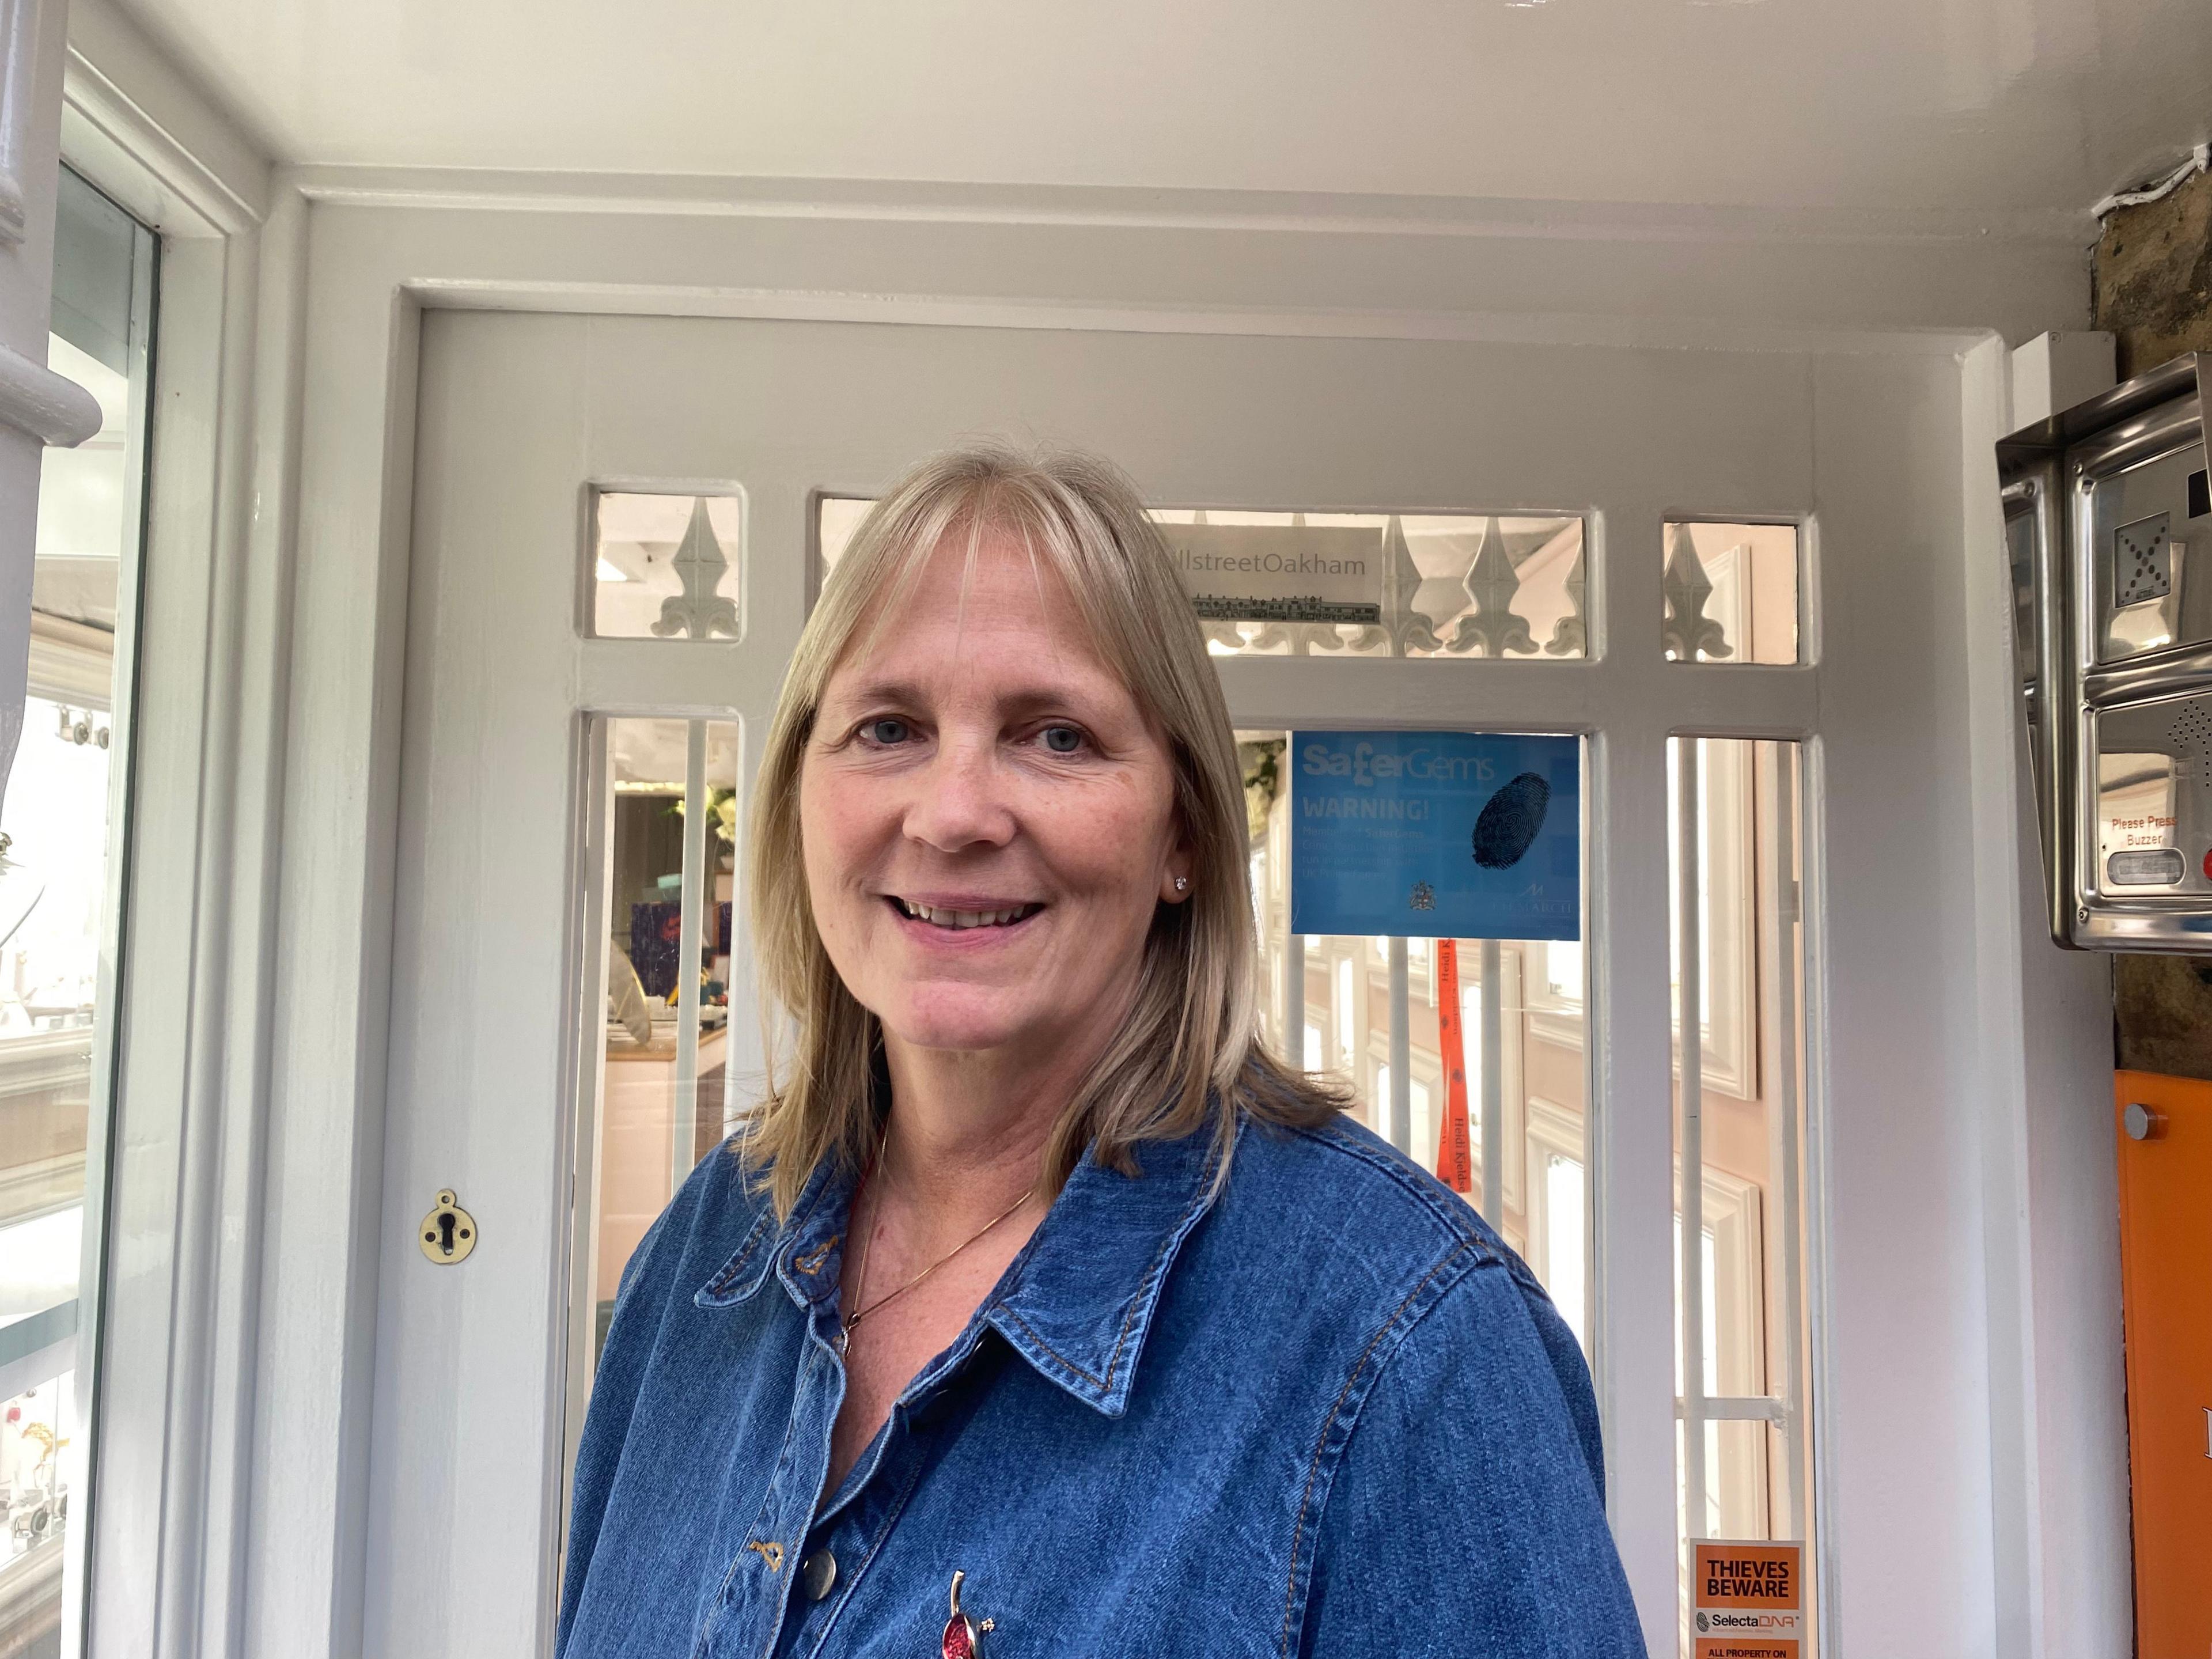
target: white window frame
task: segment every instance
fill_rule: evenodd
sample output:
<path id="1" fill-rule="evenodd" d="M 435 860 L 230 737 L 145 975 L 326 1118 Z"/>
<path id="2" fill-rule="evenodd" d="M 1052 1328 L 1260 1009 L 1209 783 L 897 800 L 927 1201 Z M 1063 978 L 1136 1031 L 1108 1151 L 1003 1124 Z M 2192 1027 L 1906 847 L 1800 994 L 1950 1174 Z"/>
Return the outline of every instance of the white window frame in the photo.
<path id="1" fill-rule="evenodd" d="M 270 192 L 268 165 L 107 0 L 77 0 L 70 6 L 60 126 L 63 161 L 160 234 L 156 375 L 139 606 L 132 837 L 111 1139 L 87 1151 L 87 1231 L 130 1241 L 110 1250 L 99 1296 L 91 1501 L 72 1518 L 72 1544 L 88 1551 L 87 1603 L 65 1608 L 64 1644 L 82 1634 L 97 1659 L 234 1650 L 239 1638 L 238 1561 L 254 1498 L 254 1322 L 263 1267 L 257 1226 L 265 1139 L 264 1065 L 270 1029 L 283 658 L 268 623 L 283 602 L 290 509 L 279 453 L 252 459 L 256 343 L 288 338 L 285 314 L 259 315 L 262 258 L 285 246 L 264 241 Z M 283 409 L 288 386 L 268 386 L 263 412 Z"/>

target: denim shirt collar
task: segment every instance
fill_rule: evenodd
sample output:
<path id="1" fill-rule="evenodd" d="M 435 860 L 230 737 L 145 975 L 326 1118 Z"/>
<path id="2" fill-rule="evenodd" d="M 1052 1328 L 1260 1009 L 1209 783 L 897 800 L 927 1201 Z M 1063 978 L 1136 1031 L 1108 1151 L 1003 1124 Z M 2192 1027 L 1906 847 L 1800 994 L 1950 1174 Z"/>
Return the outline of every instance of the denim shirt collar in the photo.
<path id="1" fill-rule="evenodd" d="M 908 1395 L 924 1393 L 966 1358 L 985 1328 L 995 1329 L 1038 1374 L 1109 1419 L 1125 1414 L 1136 1367 L 1162 1291 L 1181 1245 L 1212 1204 L 1219 1152 L 1212 1123 L 1184 1139 L 1142 1143 L 1135 1151 L 1140 1175 L 1128 1177 L 1103 1166 L 1087 1151 L 1044 1218 L 958 1340 L 916 1380 Z M 695 1295 L 696 1305 L 710 1310 L 742 1304 L 760 1291 L 772 1270 L 796 1306 L 807 1313 L 834 1301 L 842 1273 L 842 1246 L 854 1185 L 851 1175 L 825 1162 L 810 1178 L 784 1224 L 766 1207 L 732 1257 Z"/>

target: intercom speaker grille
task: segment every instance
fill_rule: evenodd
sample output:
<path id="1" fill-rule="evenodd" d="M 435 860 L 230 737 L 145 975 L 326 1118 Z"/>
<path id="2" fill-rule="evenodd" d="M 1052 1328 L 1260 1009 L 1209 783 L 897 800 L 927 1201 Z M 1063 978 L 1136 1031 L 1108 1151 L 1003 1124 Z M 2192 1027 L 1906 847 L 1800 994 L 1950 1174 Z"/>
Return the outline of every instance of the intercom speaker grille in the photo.
<path id="1" fill-rule="evenodd" d="M 2169 728 L 2170 748 L 2177 759 L 2192 763 L 2200 789 L 2212 791 L 2212 696 L 2199 696 L 2179 702 Z"/>

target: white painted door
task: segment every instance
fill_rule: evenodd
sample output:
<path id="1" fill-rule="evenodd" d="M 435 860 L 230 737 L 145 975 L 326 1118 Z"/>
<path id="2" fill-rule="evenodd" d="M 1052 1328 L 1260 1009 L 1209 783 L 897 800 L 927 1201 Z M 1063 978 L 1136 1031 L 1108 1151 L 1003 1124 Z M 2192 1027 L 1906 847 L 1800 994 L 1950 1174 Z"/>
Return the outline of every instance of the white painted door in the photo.
<path id="1" fill-rule="evenodd" d="M 1972 995 L 1946 971 L 1964 850 L 1947 831 L 1964 738 L 1936 714 L 1955 695 L 1960 477 L 1958 365 L 1942 354 L 1703 353 L 1529 343 L 440 313 L 422 331 L 363 1636 L 366 1651 L 531 1656 L 550 1646 L 568 1453 L 580 1423 L 599 1311 L 630 1242 L 760 1067 L 738 895 L 720 877 L 725 787 L 734 817 L 818 568 L 864 500 L 920 455 L 978 430 L 1084 444 L 1118 459 L 1171 518 L 1343 514 L 1376 535 L 1385 628 L 1217 635 L 1231 709 L 1263 770 L 1272 739 L 1297 726 L 1567 732 L 1583 737 L 1586 896 L 1580 947 L 1468 942 L 1459 953 L 1479 1200 L 1543 1272 L 1591 1349 L 1609 1441 L 1611 1511 L 1655 1653 L 1683 1631 L 1677 1533 L 1815 1540 L 1818 1616 L 1835 1620 L 1907 1557 L 1928 1586 L 1972 1583 L 1988 1521 L 1986 1443 L 1964 1430 L 1983 1408 L 1972 1267 L 1947 1216 L 1975 1176 L 1942 1113 L 1948 1034 Z M 1446 1112 L 1438 954 L 1427 941 L 1288 940 L 1281 899 L 1285 801 L 1258 783 L 1273 1031 L 1312 1063 L 1351 1070 L 1375 1124 L 1433 1164 Z M 1972 1594 L 1930 1588 L 1912 1608 L 1938 1650 L 1981 1616 Z M 446 1261 L 445 1191 L 476 1225 L 465 1257 Z M 1675 1086 L 1675 1021 L 1698 1030 L 1700 1063 Z M 1696 1425 L 1706 1455 L 1677 1460 L 1677 1419 Z"/>

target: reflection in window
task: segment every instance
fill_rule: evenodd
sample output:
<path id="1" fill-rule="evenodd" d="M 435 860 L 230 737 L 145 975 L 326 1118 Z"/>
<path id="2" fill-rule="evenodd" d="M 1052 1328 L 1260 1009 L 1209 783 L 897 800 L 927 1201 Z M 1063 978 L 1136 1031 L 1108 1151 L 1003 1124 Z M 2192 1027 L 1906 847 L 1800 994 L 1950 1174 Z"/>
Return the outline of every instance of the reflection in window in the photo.
<path id="1" fill-rule="evenodd" d="M 738 638 L 742 502 L 737 496 L 601 491 L 593 499 L 592 632 L 599 636 L 703 640 Z"/>
<path id="2" fill-rule="evenodd" d="M 1583 945 L 1579 941 L 1546 941 L 1544 951 L 1543 992 L 1547 1000 L 1564 1005 L 1577 1005 L 1581 1002 L 1583 969 Z"/>
<path id="3" fill-rule="evenodd" d="M 1542 1239 L 1547 1284 L 1565 1321 L 1587 1352 L 1587 1266 L 1583 1248 L 1586 1224 L 1586 1176 L 1582 1161 L 1564 1153 L 1544 1152 L 1540 1197 L 1544 1206 Z"/>
<path id="4" fill-rule="evenodd" d="M 1335 961 L 1334 1011 L 1336 1028 L 1339 1033 L 1339 1065 L 1348 1074 L 1357 1075 L 1357 1057 L 1360 1048 L 1359 1036 L 1367 1026 L 1354 984 L 1354 962 L 1351 954 L 1340 955 Z"/>
<path id="5" fill-rule="evenodd" d="M 88 1382 L 100 1256 L 96 1227 L 88 1227 L 88 1148 L 105 1136 L 115 1027 L 118 872 L 127 829 L 131 641 L 138 578 L 155 246 L 153 234 L 67 171 L 59 189 L 50 367 L 92 392 L 103 414 L 101 430 L 76 449 L 47 449 L 41 468 L 25 721 L 0 801 L 0 1658 L 61 1652 L 64 1605 L 81 1595 L 65 1540 L 82 1523 Z"/>
<path id="6" fill-rule="evenodd" d="M 1738 1097 L 1753 1097 L 1756 1022 L 1756 910 L 1750 876 L 1754 842 L 1753 757 L 1747 744 L 1696 738 L 1697 830 L 1702 847 L 1695 876 L 1702 945 L 1697 958 L 1705 1087 Z M 1681 767 L 1668 769 L 1668 823 L 1679 824 Z M 1669 889 L 1670 923 L 1679 934 L 1680 884 Z M 1679 993 L 1680 957 L 1674 961 L 1671 983 Z"/>
<path id="7" fill-rule="evenodd" d="M 1796 526 L 1681 521 L 1664 526 L 1663 648 L 1668 660 L 1791 665 L 1800 660 L 1799 531 Z"/>
<path id="8" fill-rule="evenodd" d="M 586 1105 L 592 1146 L 579 1328 L 594 1334 L 587 1357 L 571 1370 L 573 1389 L 586 1389 L 624 1266 L 683 1178 L 726 1133 L 727 1020 L 736 878 L 738 727 L 732 723 L 679 719 L 611 719 L 597 723 L 605 747 L 599 880 L 603 897 L 587 947 L 585 983 L 604 982 Z M 571 1429 L 580 1425 L 582 1397 L 572 1399 Z"/>
<path id="9" fill-rule="evenodd" d="M 1306 513 L 1163 508 L 1152 514 L 1166 533 L 1204 625 L 1210 651 L 1218 655 L 1580 658 L 1587 653 L 1584 520 L 1574 515 L 1449 515 Z M 851 498 L 817 498 L 817 535 L 822 571 L 834 568 L 872 503 Z"/>

